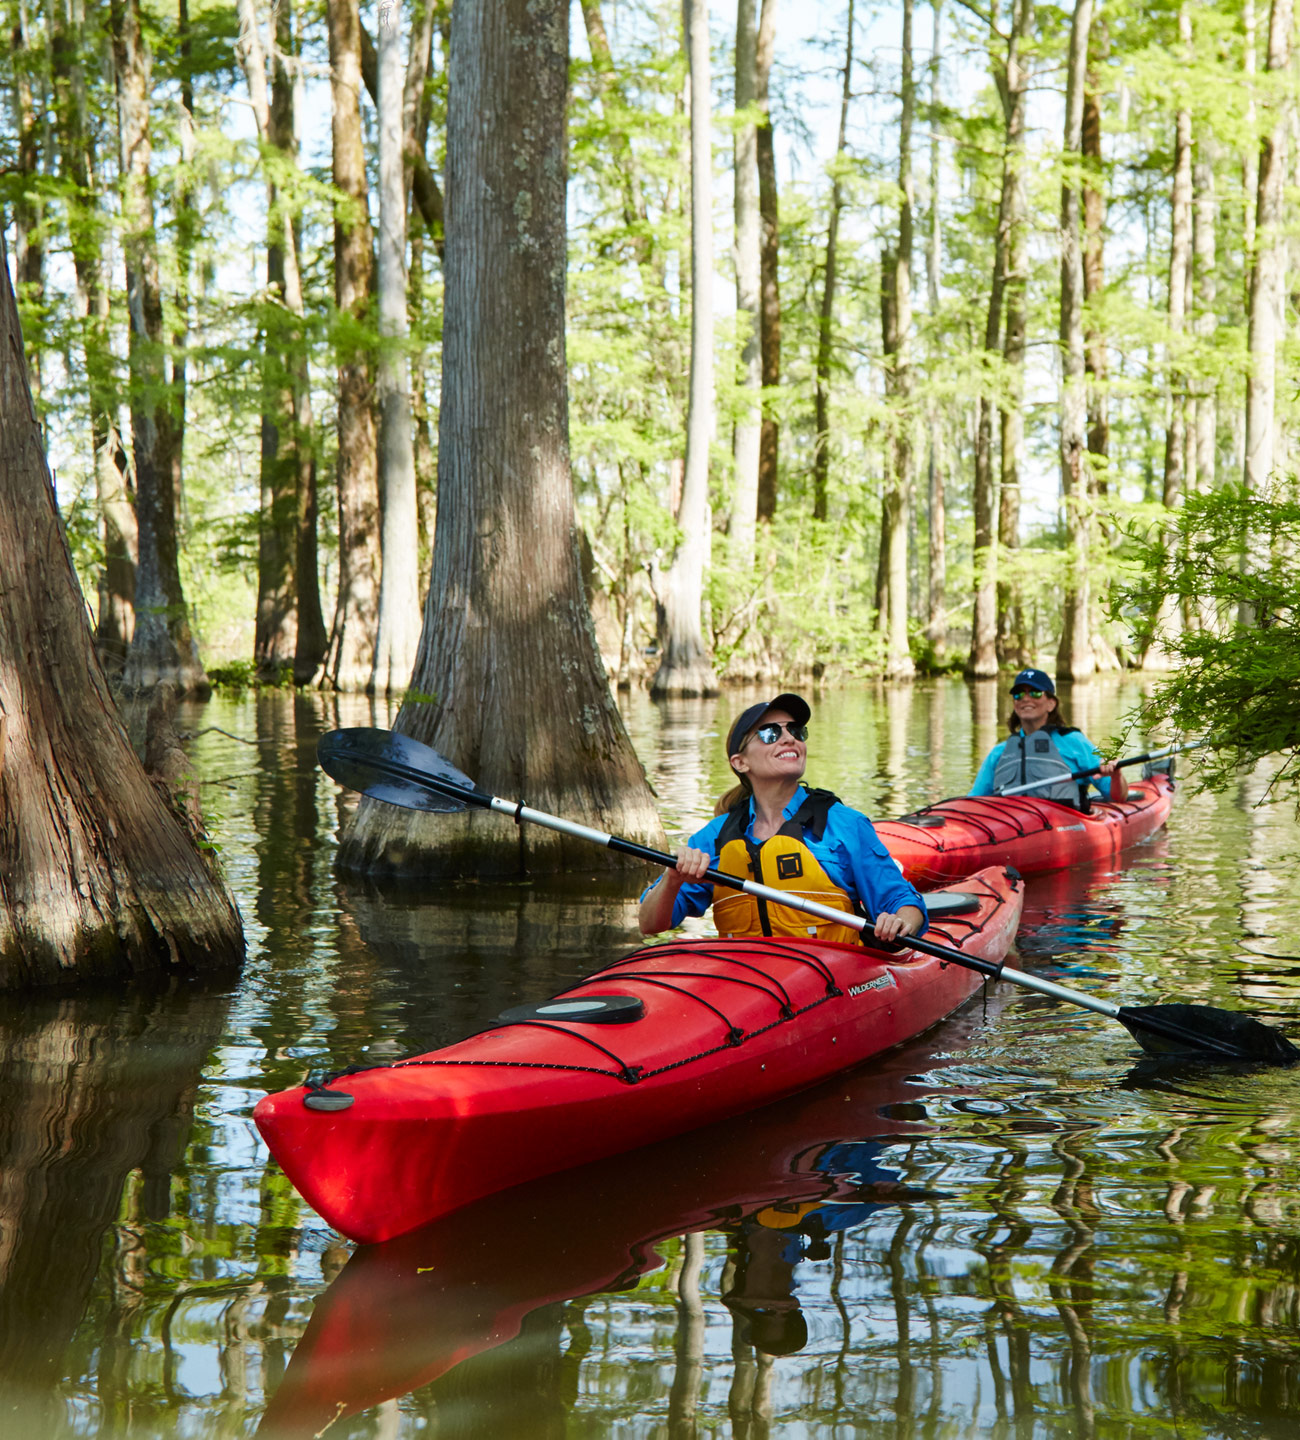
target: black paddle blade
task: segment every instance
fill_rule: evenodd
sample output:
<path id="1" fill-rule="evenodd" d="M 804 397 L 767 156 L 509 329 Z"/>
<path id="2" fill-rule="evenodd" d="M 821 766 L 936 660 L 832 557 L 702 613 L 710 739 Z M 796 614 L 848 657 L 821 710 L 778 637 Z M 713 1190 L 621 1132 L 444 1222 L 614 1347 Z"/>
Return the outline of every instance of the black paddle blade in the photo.
<path id="1" fill-rule="evenodd" d="M 1290 1066 L 1300 1060 L 1300 1051 L 1279 1031 L 1245 1014 L 1202 1005 L 1175 1003 L 1161 1005 L 1121 1007 L 1115 1018 L 1125 1025 L 1144 1050 L 1153 1055 L 1228 1059 Z"/>
<path id="2" fill-rule="evenodd" d="M 474 782 L 433 749 L 399 733 L 383 729 L 359 727 L 333 730 L 319 737 L 317 755 L 321 768 L 340 784 L 388 804 L 428 812 L 454 812 L 465 808 L 471 794 L 477 793 Z M 463 799 L 456 797 L 455 790 L 468 792 Z"/>

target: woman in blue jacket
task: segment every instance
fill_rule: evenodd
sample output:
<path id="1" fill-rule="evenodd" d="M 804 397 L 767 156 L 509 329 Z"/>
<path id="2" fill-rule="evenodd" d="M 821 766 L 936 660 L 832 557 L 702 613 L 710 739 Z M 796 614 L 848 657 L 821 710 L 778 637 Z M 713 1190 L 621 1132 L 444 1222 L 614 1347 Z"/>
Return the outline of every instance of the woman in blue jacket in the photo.
<path id="1" fill-rule="evenodd" d="M 653 934 L 678 925 L 688 915 L 701 915 L 712 905 L 719 934 L 729 937 L 769 935 L 857 942 L 857 930 L 727 888 L 701 882 L 706 870 L 713 867 L 845 912 L 869 917 L 875 936 L 888 942 L 919 934 L 926 926 L 925 904 L 885 850 L 868 818 L 827 792 L 803 786 L 810 709 L 802 697 L 788 693 L 747 708 L 733 724 L 726 739 L 729 762 L 740 783 L 719 802 L 719 813 L 678 851 L 676 865 L 642 895 L 640 914 L 642 934 Z"/>
<path id="2" fill-rule="evenodd" d="M 1079 807 L 1091 785 L 1107 799 L 1122 800 L 1128 795 L 1127 780 L 1114 761 L 1103 761 L 1081 730 L 1063 724 L 1053 681 L 1044 671 L 1026 668 L 1016 676 L 1010 689 L 1014 707 L 1008 723 L 1011 736 L 988 753 L 969 793 L 974 796 L 999 794 L 1027 783 L 1059 777 L 1054 784 L 1037 786 L 1029 795 Z M 1069 778 L 1071 772 L 1096 768 L 1102 777 L 1080 782 Z"/>

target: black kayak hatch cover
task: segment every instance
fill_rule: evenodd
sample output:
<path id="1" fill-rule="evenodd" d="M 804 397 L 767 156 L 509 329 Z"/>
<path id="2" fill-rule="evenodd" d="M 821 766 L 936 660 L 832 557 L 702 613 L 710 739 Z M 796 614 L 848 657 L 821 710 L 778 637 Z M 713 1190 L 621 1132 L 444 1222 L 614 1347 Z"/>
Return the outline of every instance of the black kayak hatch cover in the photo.
<path id="1" fill-rule="evenodd" d="M 641 1019 L 644 1013 L 644 1003 L 639 997 L 613 994 L 577 994 L 557 997 L 544 1002 L 513 1007 L 501 1013 L 498 1018 L 499 1023 L 508 1024 L 526 1022 L 574 1022 L 592 1024 L 621 1024 Z"/>

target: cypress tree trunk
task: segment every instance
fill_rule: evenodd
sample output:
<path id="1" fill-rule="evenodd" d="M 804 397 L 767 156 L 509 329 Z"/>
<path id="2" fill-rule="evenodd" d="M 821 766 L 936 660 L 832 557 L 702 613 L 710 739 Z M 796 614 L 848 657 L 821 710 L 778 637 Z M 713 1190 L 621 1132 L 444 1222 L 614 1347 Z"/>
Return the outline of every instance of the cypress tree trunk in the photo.
<path id="1" fill-rule="evenodd" d="M 104 282 L 103 225 L 96 198 L 99 178 L 87 107 L 86 80 L 81 58 L 88 44 L 84 23 L 58 5 L 51 8 L 51 61 L 56 129 L 70 243 L 77 288 L 76 300 L 85 368 L 100 531 L 105 561 L 98 582 L 96 646 L 111 675 L 120 674 L 133 631 L 135 582 L 138 537 L 128 461 L 116 420 L 111 371 L 113 362 L 108 336 L 110 294 Z"/>
<path id="2" fill-rule="evenodd" d="M 372 294 L 373 238 L 367 205 L 367 185 L 361 114 L 361 30 L 357 0 L 328 0 L 327 13 L 331 65 L 333 182 L 349 203 L 337 210 L 334 233 L 337 379 L 338 388 L 336 480 L 339 540 L 339 571 L 333 628 L 321 682 L 340 691 L 363 692 L 373 671 L 380 567 L 378 486 L 372 374 L 362 335 Z"/>
<path id="3" fill-rule="evenodd" d="M 829 398 L 836 274 L 837 235 L 843 202 L 840 168 L 846 145 L 847 118 L 851 93 L 855 14 L 855 0 L 849 0 L 846 27 L 846 42 L 837 143 L 833 171 L 815 366 L 813 483 L 814 493 L 813 518 L 822 521 L 828 520 L 829 446 Z"/>
<path id="4" fill-rule="evenodd" d="M 946 513 L 942 450 L 942 428 L 937 405 L 932 401 L 929 408 L 928 505 L 928 585 L 926 637 L 937 657 L 946 648 Z M 927 254 L 927 294 L 930 319 L 936 330 L 940 306 L 939 293 L 939 273 L 941 261 L 940 157 L 938 119 L 941 97 L 942 0 L 933 0 L 933 39 L 931 65 L 931 136 L 929 173 L 930 203 Z"/>
<path id="5" fill-rule="evenodd" d="M 163 682 L 170 682 L 179 694 L 206 695 L 210 689 L 200 661 L 180 578 L 176 527 L 179 500 L 171 387 L 166 373 L 161 289 L 150 177 L 152 155 L 149 114 L 151 62 L 136 0 L 114 0 L 111 9 L 114 64 L 118 87 L 122 161 L 122 241 L 126 264 L 132 430 L 139 546 L 135 624 L 121 682 L 125 694 L 147 693 Z"/>
<path id="6" fill-rule="evenodd" d="M 1194 206 L 1193 276 L 1196 310 L 1194 327 L 1201 346 L 1207 349 L 1217 327 L 1216 226 L 1216 202 L 1213 154 L 1209 137 L 1198 142 L 1198 153 L 1193 172 Z M 1217 399 L 1215 382 L 1208 372 L 1208 362 L 1202 353 L 1202 371 L 1194 384 L 1195 416 L 1194 475 L 1189 465 L 1188 490 L 1209 491 L 1215 487 L 1217 447 Z"/>
<path id="7" fill-rule="evenodd" d="M 243 958 L 243 936 L 233 902 L 195 848 L 190 835 L 146 776 L 126 737 L 100 667 L 64 537 L 28 383 L 15 299 L 0 248 L 0 988 L 26 988 L 173 970 L 230 969 Z"/>
<path id="8" fill-rule="evenodd" d="M 647 837 L 660 834 L 652 799 L 610 694 L 583 591 L 569 464 L 564 320 L 566 158 L 564 124 L 568 51 L 568 6 L 565 0 L 502 0 L 490 6 L 453 7 L 448 125 L 444 353 L 439 443 L 439 510 L 426 617 L 412 683 L 421 696 L 403 707 L 397 727 L 432 744 L 486 788 L 602 828 Z M 374 874 L 507 874 L 618 862 L 611 853 L 482 813 L 429 817 L 364 801 L 340 848 L 341 866 Z"/>
<path id="9" fill-rule="evenodd" d="M 887 392 L 893 401 L 892 479 L 882 499 L 880 550 L 885 602 L 879 621 L 886 635 L 885 675 L 892 679 L 906 679 L 915 674 L 908 641 L 908 536 L 913 478 L 912 348 L 913 184 L 911 146 L 915 96 L 912 60 L 913 0 L 903 0 L 899 141 L 899 222 L 897 250 L 883 262 L 890 303 L 881 310 L 886 318 L 884 341 Z"/>
<path id="10" fill-rule="evenodd" d="M 755 102 L 762 116 L 757 129 L 756 142 L 761 223 L 761 298 L 760 321 L 762 368 L 762 383 L 765 388 L 781 384 L 781 320 L 779 278 L 779 209 L 769 85 L 774 51 L 776 0 L 762 0 L 756 51 Z M 764 407 L 761 431 L 757 511 L 759 523 L 770 523 L 776 513 L 779 452 L 779 422 L 769 405 Z"/>
<path id="11" fill-rule="evenodd" d="M 1281 337 L 1286 247 L 1283 231 L 1283 211 L 1287 142 L 1291 102 L 1280 97 L 1270 99 L 1265 112 L 1271 121 L 1260 143 L 1253 260 L 1250 273 L 1248 347 L 1249 365 L 1246 399 L 1246 445 L 1244 480 L 1247 489 L 1258 492 L 1270 481 L 1274 470 L 1276 371 L 1276 352 Z M 1271 0 L 1267 64 L 1269 75 L 1278 75 L 1290 66 L 1293 22 L 1292 0 Z"/>
<path id="12" fill-rule="evenodd" d="M 11 65 L 14 85 L 13 112 L 16 124 L 15 169 L 21 180 L 13 204 L 17 292 L 22 304 L 40 313 L 44 307 L 44 266 L 45 244 L 41 227 L 43 206 L 40 199 L 39 172 L 43 115 L 38 113 L 37 93 L 41 89 L 44 60 L 39 42 L 34 43 L 27 6 L 21 3 L 14 6 L 11 32 Z M 41 387 L 39 358 L 32 378 L 34 392 L 39 398 Z"/>
<path id="13" fill-rule="evenodd" d="M 734 139 L 734 213 L 736 256 L 736 320 L 739 369 L 738 382 L 749 402 L 746 411 L 736 422 L 733 447 L 735 475 L 732 509 L 729 522 L 733 561 L 742 571 L 752 569 L 757 518 L 762 414 L 760 399 L 762 368 L 760 324 L 761 282 L 760 210 L 756 123 L 745 115 L 755 106 L 757 86 L 757 44 L 755 0 L 738 0 L 735 51 L 735 108 L 738 116 Z"/>
<path id="14" fill-rule="evenodd" d="M 381 23 L 378 41 L 379 214 L 378 273 L 378 306 L 380 345 L 376 387 L 379 410 L 379 473 L 382 559 L 377 632 L 370 689 L 379 694 L 402 692 L 409 684 L 418 636 L 418 512 L 408 363 L 405 350 L 407 335 L 406 189 L 404 163 L 405 74 L 402 63 L 399 12 L 389 11 Z"/>
<path id="15" fill-rule="evenodd" d="M 1092 28 L 1085 88 L 1081 140 L 1086 176 L 1083 191 L 1084 243 L 1083 266 L 1085 307 L 1085 370 L 1087 377 L 1087 440 L 1096 494 L 1106 495 L 1108 486 L 1106 467 L 1109 446 L 1108 387 L 1108 360 L 1105 337 L 1097 311 L 1103 296 L 1105 283 L 1104 252 L 1106 199 L 1104 191 L 1099 66 L 1107 48 L 1104 23 L 1098 21 Z"/>
<path id="16" fill-rule="evenodd" d="M 676 516 L 681 534 L 671 567 L 659 577 L 652 573 L 658 605 L 661 658 L 650 692 L 657 697 L 712 695 L 719 691 L 702 631 L 703 582 L 710 549 L 708 514 L 708 453 L 714 427 L 712 280 L 713 257 L 711 191 L 712 150 L 709 35 L 706 0 L 688 0 L 686 38 L 690 65 L 691 207 L 691 289 L 692 323 L 690 385 L 685 464 L 680 507 Z"/>
<path id="17" fill-rule="evenodd" d="M 1006 161 L 1008 177 L 1004 343 L 1005 394 L 1000 410 L 1000 440 L 999 543 L 1005 553 L 1019 550 L 1020 474 L 1024 435 L 1023 395 L 1026 336 L 1027 243 L 1027 203 L 1024 152 L 1025 111 L 1028 75 L 1017 50 L 1015 65 L 1007 71 Z M 1032 662 L 1025 627 L 1024 608 L 1019 577 L 1000 571 L 998 582 L 998 655 L 1001 664 L 1017 668 Z M 1032 0 L 1018 0 L 1012 26 L 1021 38 L 1029 33 L 1033 19 Z"/>
<path id="18" fill-rule="evenodd" d="M 1083 275 L 1079 187 L 1068 171 L 1062 181 L 1061 238 L 1060 337 L 1062 364 L 1060 458 L 1068 543 L 1062 630 L 1057 656 L 1057 679 L 1085 679 L 1096 670 L 1091 633 L 1089 555 L 1092 528 L 1086 443 L 1086 384 L 1083 323 Z M 1094 0 L 1076 0 L 1070 36 L 1062 161 L 1066 167 L 1076 166 L 1081 149 L 1084 79 Z"/>
<path id="19" fill-rule="evenodd" d="M 982 387 L 977 406 L 973 499 L 975 588 L 970 655 L 964 668 L 968 678 L 991 678 L 998 674 L 997 629 L 998 526 L 1000 522 L 993 443 L 994 382 L 990 374 Z M 1003 163 L 993 267 L 983 347 L 990 370 L 1000 352 L 1006 286 L 1010 263 L 1016 193 L 1023 152 L 1023 107 L 1027 77 L 1021 52 L 1032 12 L 1030 0 L 1016 0 L 1003 58 L 992 63 L 1004 113 Z"/>

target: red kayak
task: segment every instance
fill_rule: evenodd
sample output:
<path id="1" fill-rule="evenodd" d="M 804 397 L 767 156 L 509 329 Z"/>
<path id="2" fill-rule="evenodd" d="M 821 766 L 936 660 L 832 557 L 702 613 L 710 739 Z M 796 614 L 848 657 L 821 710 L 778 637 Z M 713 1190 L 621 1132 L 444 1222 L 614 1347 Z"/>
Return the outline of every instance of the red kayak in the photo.
<path id="1" fill-rule="evenodd" d="M 819 941 L 759 940 L 671 942 L 636 951 L 540 1006 L 520 1007 L 483 1032 L 438 1051 L 315 1081 L 262 1099 L 253 1116 L 274 1157 L 306 1200 L 342 1234 L 364 1243 L 390 1239 L 500 1190 L 736 1115 L 799 1091 L 922 1033 L 959 1007 L 983 982 L 971 970 L 908 950 L 892 953 Z M 1001 962 L 1016 932 L 1023 892 L 1015 872 L 988 868 L 963 883 L 964 910 L 934 922 L 929 937 L 987 961 Z"/>
<path id="2" fill-rule="evenodd" d="M 954 797 L 924 808 L 897 821 L 875 823 L 881 841 L 912 883 L 922 888 L 950 883 L 989 865 L 1012 866 L 1027 876 L 1100 860 L 1113 860 L 1121 851 L 1153 834 L 1167 821 L 1175 788 L 1169 776 L 1160 773 L 1129 786 L 1128 799 L 1113 802 L 1094 800 L 1088 813 L 1053 801 L 1024 796 Z"/>

